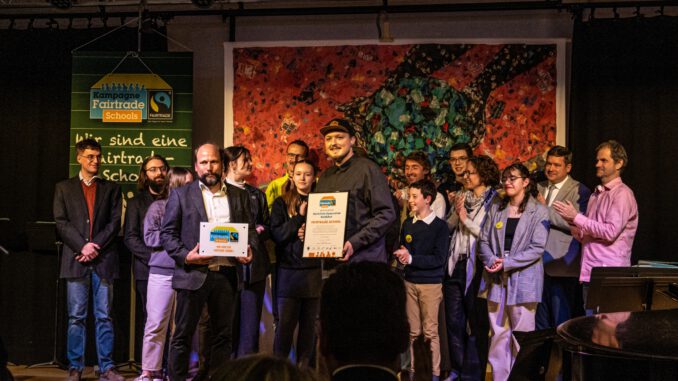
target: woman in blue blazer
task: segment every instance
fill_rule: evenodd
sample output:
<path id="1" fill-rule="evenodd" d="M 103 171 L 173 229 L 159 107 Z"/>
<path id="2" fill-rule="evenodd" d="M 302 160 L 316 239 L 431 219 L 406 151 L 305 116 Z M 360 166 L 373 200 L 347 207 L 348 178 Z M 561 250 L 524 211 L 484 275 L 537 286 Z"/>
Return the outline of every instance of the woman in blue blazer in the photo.
<path id="1" fill-rule="evenodd" d="M 514 164 L 503 170 L 502 183 L 506 194 L 501 203 L 492 207 L 479 239 L 479 256 L 485 266 L 486 278 L 481 293 L 487 297 L 491 336 L 488 361 L 492 367 L 493 380 L 507 380 L 519 349 L 518 343 L 513 336 L 513 331 L 533 331 L 535 327 L 535 316 L 537 304 L 541 299 L 543 284 L 543 267 L 542 258 L 549 230 L 548 209 L 534 199 L 536 184 L 530 177 L 527 168 L 521 164 Z"/>

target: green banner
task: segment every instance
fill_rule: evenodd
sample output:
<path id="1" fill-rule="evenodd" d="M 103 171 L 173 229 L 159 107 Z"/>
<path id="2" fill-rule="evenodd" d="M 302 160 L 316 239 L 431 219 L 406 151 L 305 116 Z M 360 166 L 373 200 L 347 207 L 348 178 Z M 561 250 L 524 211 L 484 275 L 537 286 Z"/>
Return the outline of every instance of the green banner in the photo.
<path id="1" fill-rule="evenodd" d="M 110 52 L 75 52 L 73 58 L 69 176 L 77 176 L 80 166 L 76 160 L 75 143 L 86 138 L 94 138 L 102 145 L 102 160 L 100 175 L 121 185 L 125 199 L 133 197 L 141 163 L 150 155 L 159 154 L 166 158 L 172 166 L 190 167 L 192 162 L 191 138 L 192 124 L 192 89 L 193 53 L 144 53 Z"/>

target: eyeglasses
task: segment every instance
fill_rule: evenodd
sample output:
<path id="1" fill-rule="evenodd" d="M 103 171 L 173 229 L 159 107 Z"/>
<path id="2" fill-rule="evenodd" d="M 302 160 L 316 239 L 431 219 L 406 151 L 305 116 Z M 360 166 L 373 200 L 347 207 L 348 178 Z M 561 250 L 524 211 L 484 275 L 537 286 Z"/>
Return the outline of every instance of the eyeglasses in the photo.
<path id="1" fill-rule="evenodd" d="M 477 172 L 465 171 L 461 174 L 462 176 L 463 177 L 464 177 L 472 175 L 476 175 L 479 173 Z"/>
<path id="2" fill-rule="evenodd" d="M 89 154 L 91 155 L 77 155 L 84 158 L 89 162 L 97 161 L 101 161 L 101 155 L 93 155 Z"/>
<path id="3" fill-rule="evenodd" d="M 151 167 L 146 169 L 145 171 L 148 172 L 152 173 L 163 172 L 167 172 L 167 168 L 166 166 L 163 166 L 159 167 Z"/>
<path id="4" fill-rule="evenodd" d="M 465 156 L 463 157 L 450 158 L 449 161 L 451 163 L 460 163 L 468 161 L 469 158 Z"/>
<path id="5" fill-rule="evenodd" d="M 516 176 L 510 175 L 512 176 L 506 176 L 501 178 L 501 182 L 504 183 L 508 181 L 511 182 L 517 181 L 515 180 L 519 179 L 523 179 L 526 177 L 520 176 Z"/>

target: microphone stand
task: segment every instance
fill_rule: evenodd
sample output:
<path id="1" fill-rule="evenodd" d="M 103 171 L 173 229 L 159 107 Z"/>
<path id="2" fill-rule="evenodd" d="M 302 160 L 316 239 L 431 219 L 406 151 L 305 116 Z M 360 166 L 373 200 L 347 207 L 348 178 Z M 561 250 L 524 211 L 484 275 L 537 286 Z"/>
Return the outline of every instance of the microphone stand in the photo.
<path id="1" fill-rule="evenodd" d="M 57 251 L 57 272 L 55 294 L 55 305 L 53 333 L 54 333 L 53 348 L 52 359 L 48 362 L 39 363 L 28 366 L 29 369 L 36 368 L 51 368 L 66 369 L 66 366 L 58 360 L 57 354 L 58 328 L 60 297 L 60 276 L 59 272 L 63 243 L 60 241 L 56 241 L 55 244 Z"/>

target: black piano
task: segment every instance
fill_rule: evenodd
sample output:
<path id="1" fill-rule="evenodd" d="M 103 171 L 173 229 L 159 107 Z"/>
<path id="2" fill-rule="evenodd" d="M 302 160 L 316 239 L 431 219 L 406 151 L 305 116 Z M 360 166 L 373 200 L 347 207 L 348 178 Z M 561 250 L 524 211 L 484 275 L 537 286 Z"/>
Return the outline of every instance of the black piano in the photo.
<path id="1" fill-rule="evenodd" d="M 678 380 L 678 309 L 669 310 L 603 313 L 592 316 L 573 319 L 562 324 L 557 330 L 559 340 L 564 356 L 569 357 L 569 369 L 563 369 L 563 380 L 641 380 L 646 381 L 663 380 Z"/>

